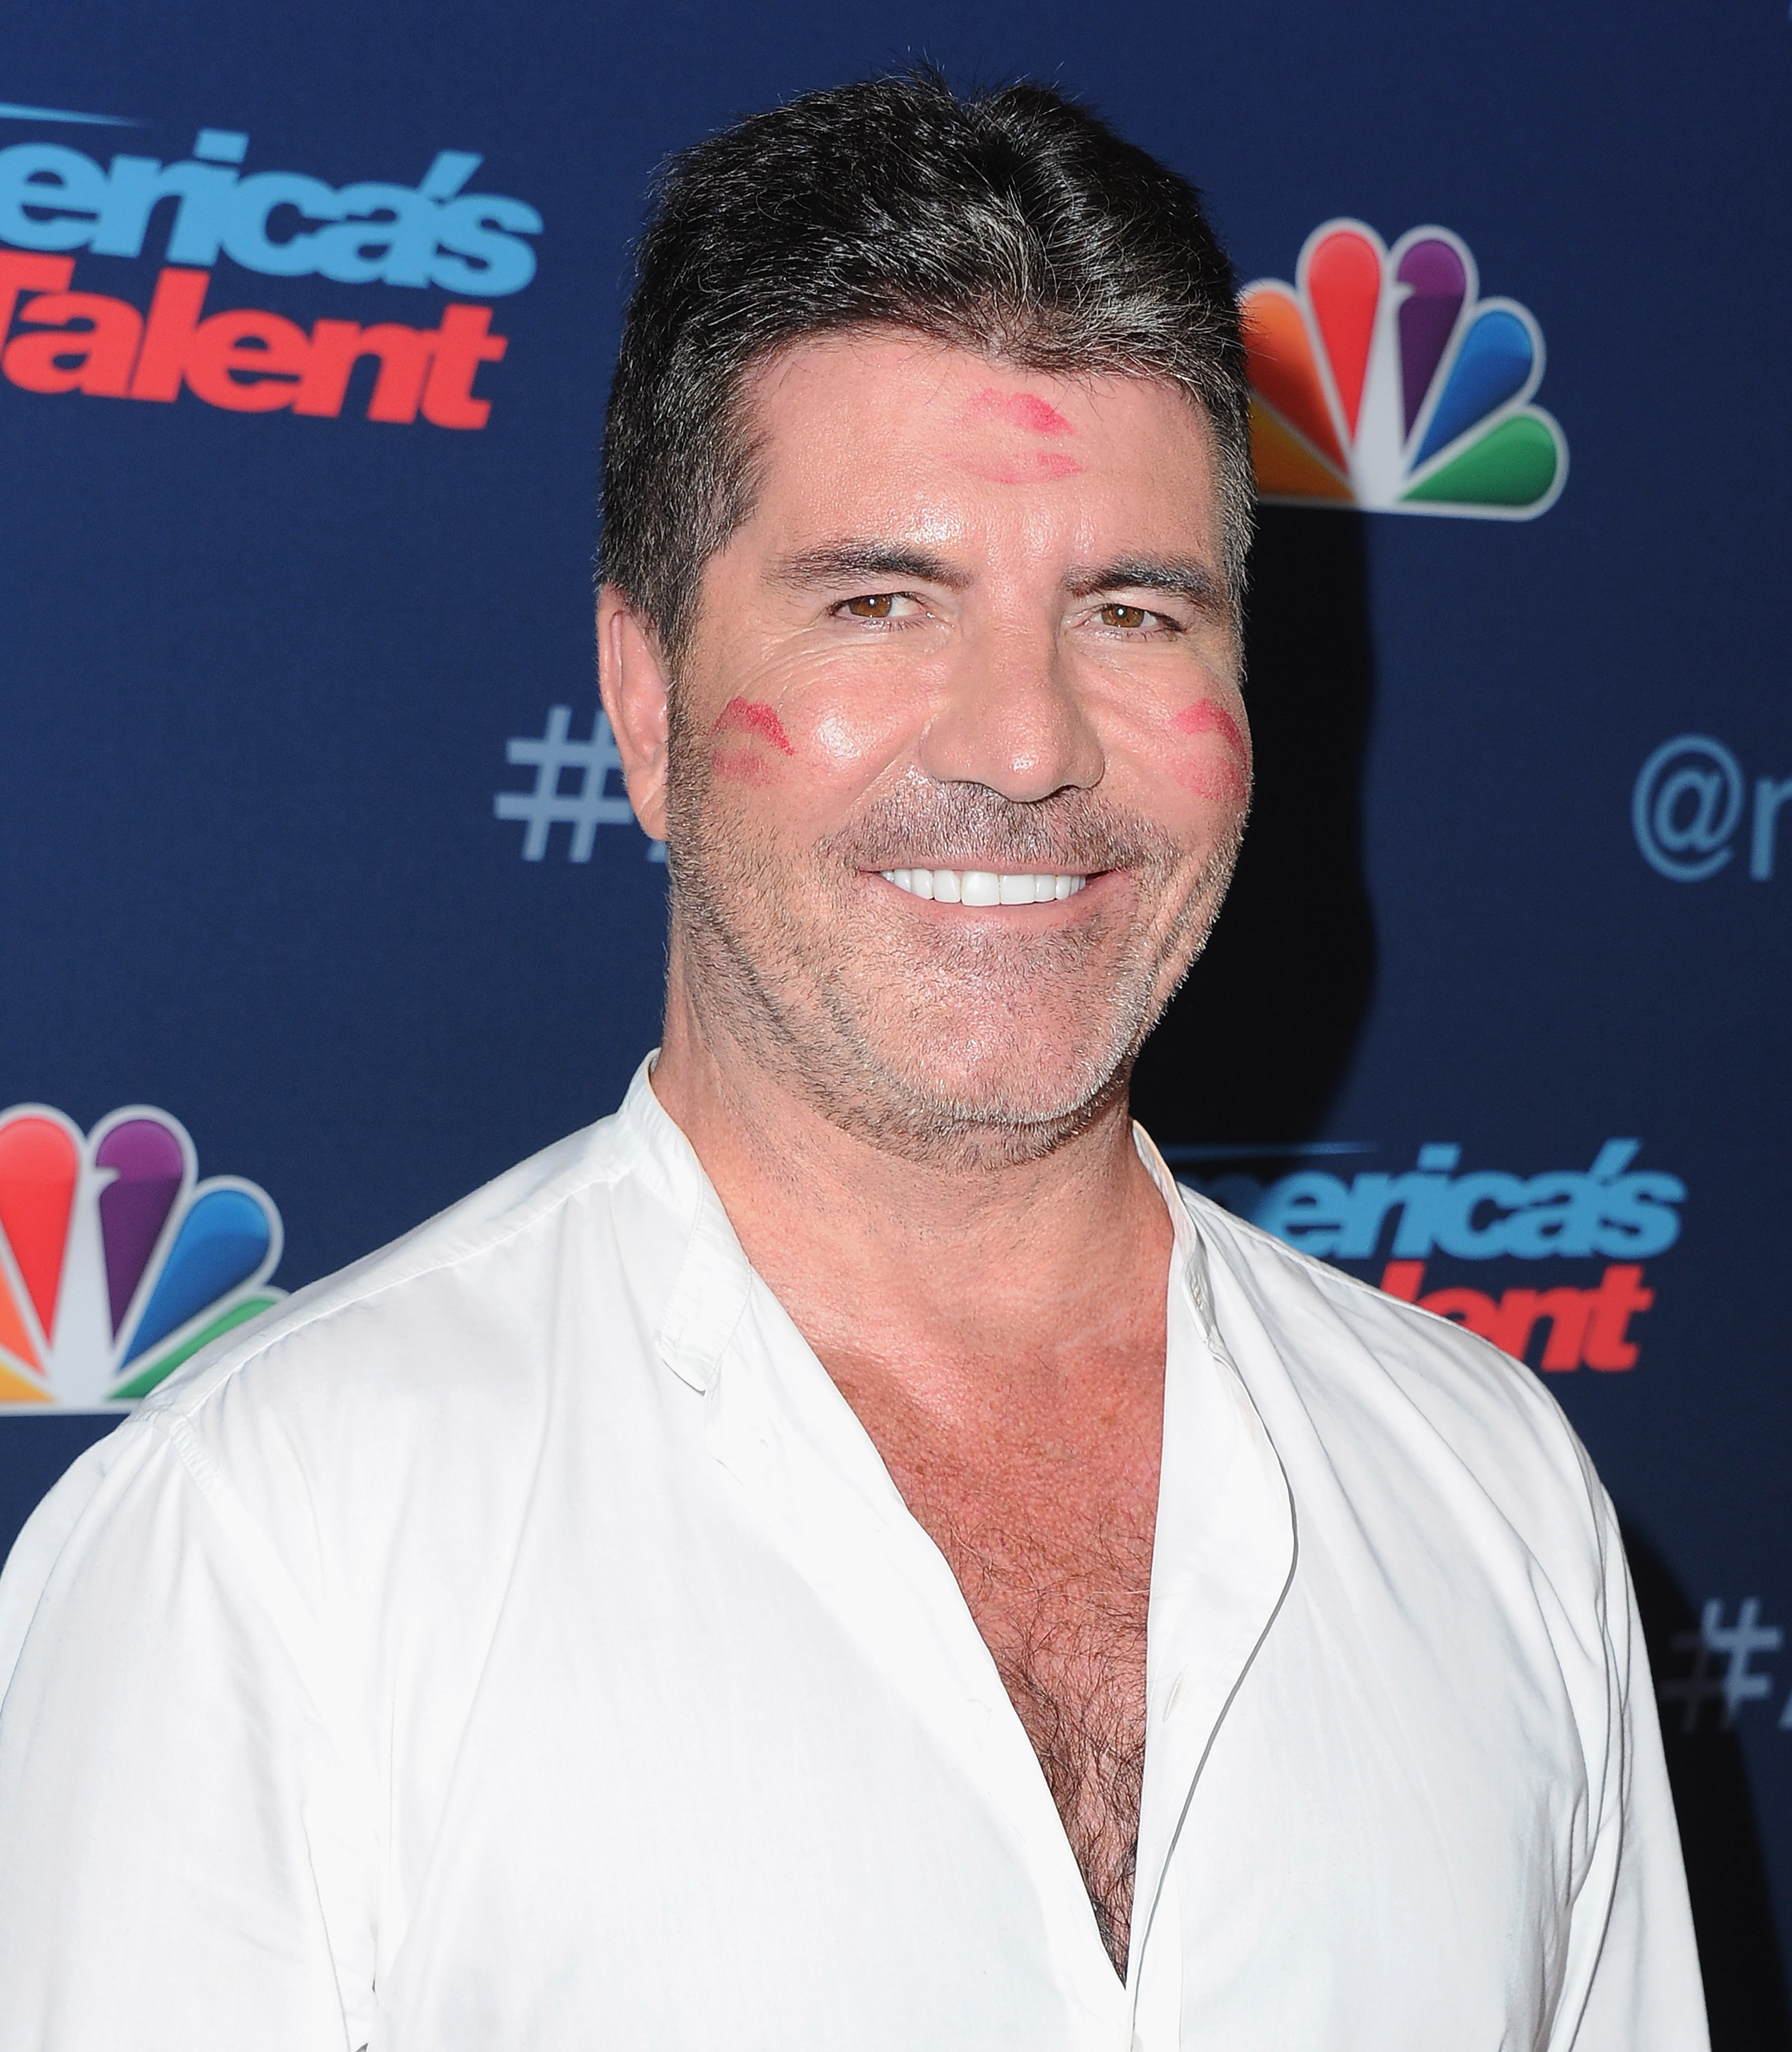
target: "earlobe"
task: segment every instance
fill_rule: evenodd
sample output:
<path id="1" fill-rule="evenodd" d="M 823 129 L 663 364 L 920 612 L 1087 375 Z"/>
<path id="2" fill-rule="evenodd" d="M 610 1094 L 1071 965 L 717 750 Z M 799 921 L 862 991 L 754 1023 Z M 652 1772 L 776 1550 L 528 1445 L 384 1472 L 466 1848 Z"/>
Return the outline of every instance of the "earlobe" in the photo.
<path id="1" fill-rule="evenodd" d="M 665 839 L 668 723 L 668 691 L 665 664 L 656 633 L 616 586 L 605 585 L 598 593 L 597 626 L 600 691 L 622 762 L 628 794 L 643 830 L 655 840 Z"/>

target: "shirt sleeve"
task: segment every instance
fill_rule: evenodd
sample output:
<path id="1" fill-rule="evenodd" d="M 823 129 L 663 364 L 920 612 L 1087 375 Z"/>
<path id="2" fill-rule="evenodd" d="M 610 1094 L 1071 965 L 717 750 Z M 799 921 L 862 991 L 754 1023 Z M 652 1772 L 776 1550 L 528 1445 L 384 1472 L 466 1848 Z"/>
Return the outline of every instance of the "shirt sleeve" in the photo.
<path id="1" fill-rule="evenodd" d="M 180 1417 L 148 1412 L 79 1460 L 25 1529 L 0 1582 L 0 2044 L 46 2052 L 196 2052 L 199 2047 L 255 2047 L 255 2052 L 358 2052 L 373 2027 L 374 1858 L 366 1791 L 319 1686 L 317 1627 L 300 1592 Z"/>
<path id="2" fill-rule="evenodd" d="M 1609 1721 L 1602 1794 L 1588 1870 L 1572 1913 L 1567 1971 L 1550 2052 L 1708 2052 L 1708 2030 L 1688 1891 L 1649 1662 L 1633 1586 L 1610 1501 L 1596 1483 L 1604 1559 Z"/>

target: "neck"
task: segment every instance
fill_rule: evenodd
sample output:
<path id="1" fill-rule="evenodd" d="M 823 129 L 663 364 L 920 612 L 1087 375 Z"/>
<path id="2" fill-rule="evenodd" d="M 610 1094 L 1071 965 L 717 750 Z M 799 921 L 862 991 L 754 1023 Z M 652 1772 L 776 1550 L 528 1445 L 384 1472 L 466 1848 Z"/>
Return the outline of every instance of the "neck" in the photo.
<path id="1" fill-rule="evenodd" d="M 1066 1362 L 1108 1352 L 1130 1305 L 1158 1322 L 1172 1232 L 1163 1199 L 1135 1148 L 1124 1093 L 1040 1157 L 1016 1161 L 894 1153 L 827 1117 L 796 1084 L 727 1030 L 726 1008 L 698 1004 L 675 954 L 663 1050 L 652 1079 L 655 1095 L 692 1144 L 751 1260 L 824 1362 L 893 1382 L 904 1397 L 928 1410 L 958 1414 L 988 1402 L 993 1375 L 1011 1400 L 1063 1400 Z"/>

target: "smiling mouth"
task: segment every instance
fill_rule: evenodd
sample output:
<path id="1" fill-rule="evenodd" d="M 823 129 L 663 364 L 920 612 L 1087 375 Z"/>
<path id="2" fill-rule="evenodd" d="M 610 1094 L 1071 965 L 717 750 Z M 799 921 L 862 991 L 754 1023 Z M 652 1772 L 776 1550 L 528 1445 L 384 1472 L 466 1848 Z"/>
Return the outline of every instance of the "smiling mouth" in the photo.
<path id="1" fill-rule="evenodd" d="M 1086 875 L 1051 872 L 1004 873 L 980 870 L 902 868 L 878 871 L 884 879 L 902 891 L 925 899 L 980 907 L 1042 903 L 1065 899 L 1083 890 L 1090 879 Z"/>

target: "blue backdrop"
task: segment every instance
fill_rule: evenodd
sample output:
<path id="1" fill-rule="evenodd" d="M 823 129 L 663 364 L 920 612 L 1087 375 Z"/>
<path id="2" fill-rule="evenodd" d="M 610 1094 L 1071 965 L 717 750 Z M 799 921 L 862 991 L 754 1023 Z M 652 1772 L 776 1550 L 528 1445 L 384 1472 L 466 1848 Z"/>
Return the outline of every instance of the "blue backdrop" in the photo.
<path id="1" fill-rule="evenodd" d="M 666 874 L 619 802 L 593 693 L 589 580 L 596 446 L 632 235 L 655 163 L 714 125 L 789 93 L 926 55 L 963 84 L 1027 72 L 1062 83 L 1204 187 L 1246 280 L 1284 280 L 1293 359 L 1259 336 L 1266 478 L 1308 499 L 1266 510 L 1250 616 L 1261 795 L 1233 903 L 1141 1069 L 1140 1112 L 1189 1176 L 1312 1250 L 1491 1332 L 1538 1367 L 1590 1447 L 1625 1517 L 1649 1628 L 1719 2046 L 1792 2046 L 1781 1954 L 1792 1929 L 1792 1415 L 1774 1276 L 1792 1220 L 1784 1067 L 1792 882 L 1792 719 L 1783 691 L 1792 24 L 1782 4 L 1591 9 L 1169 6 L 720 3 L 147 7 L 70 0 L 0 25 L 0 911 L 10 972 L 0 1039 L 0 1545 L 126 1392 L 212 1326 L 372 1248 L 537 1146 L 610 1109 L 656 1029 Z M 1480 301 L 1511 302 L 1453 453 L 1501 421 L 1550 415 L 1465 518 L 1396 510 L 1479 309 L 1471 277 L 1419 414 L 1372 420 L 1407 275 L 1396 243 L 1415 228 L 1477 272 Z M 1302 249 L 1338 221 L 1332 268 Z"/>

